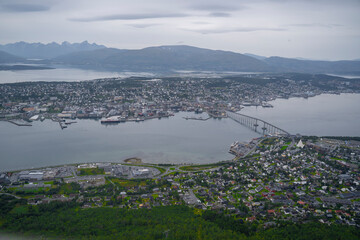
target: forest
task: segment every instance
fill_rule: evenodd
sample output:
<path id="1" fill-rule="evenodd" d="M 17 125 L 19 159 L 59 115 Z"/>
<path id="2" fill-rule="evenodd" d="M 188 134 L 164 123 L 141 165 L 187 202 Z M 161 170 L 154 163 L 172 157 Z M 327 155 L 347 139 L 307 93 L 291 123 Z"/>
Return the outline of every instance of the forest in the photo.
<path id="1" fill-rule="evenodd" d="M 264 228 L 265 224 L 257 222 L 244 222 L 214 211 L 205 211 L 185 206 L 166 206 L 149 209 L 132 209 L 110 208 L 105 207 L 84 209 L 77 201 L 65 202 L 59 202 L 55 201 L 48 204 L 40 204 L 35 206 L 27 205 L 25 201 L 8 195 L 0 195 L 0 232 L 5 233 L 17 233 L 23 236 L 39 236 L 49 239 L 58 239 L 59 237 L 67 239 L 248 239 L 252 240 L 259 239 L 342 239 L 350 240 L 360 238 L 360 232 L 356 227 L 339 225 L 334 224 L 330 226 L 318 223 L 311 223 L 295 224 L 288 222 L 281 222 L 273 223 L 271 228 Z"/>

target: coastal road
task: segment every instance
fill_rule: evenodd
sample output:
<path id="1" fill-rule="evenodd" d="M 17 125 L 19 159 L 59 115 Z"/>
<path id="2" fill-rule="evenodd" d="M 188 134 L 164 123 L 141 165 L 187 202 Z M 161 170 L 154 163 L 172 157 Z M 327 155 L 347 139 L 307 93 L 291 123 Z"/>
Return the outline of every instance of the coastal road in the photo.
<path id="1" fill-rule="evenodd" d="M 6 195 L 14 197 L 17 199 L 21 199 L 22 198 L 15 195 L 7 193 L 0 193 L 0 195 Z"/>

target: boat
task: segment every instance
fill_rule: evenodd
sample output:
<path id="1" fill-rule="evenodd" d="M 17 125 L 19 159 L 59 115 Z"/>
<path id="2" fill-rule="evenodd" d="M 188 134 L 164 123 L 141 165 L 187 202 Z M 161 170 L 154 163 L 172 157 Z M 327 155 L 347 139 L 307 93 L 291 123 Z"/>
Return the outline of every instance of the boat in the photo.
<path id="1" fill-rule="evenodd" d="M 111 116 L 113 117 L 104 118 L 99 121 L 103 124 L 105 124 L 120 123 L 121 122 L 121 118 L 118 116 Z"/>
<path id="2" fill-rule="evenodd" d="M 65 124 L 68 125 L 75 123 L 78 123 L 75 121 L 65 121 Z"/>
<path id="3" fill-rule="evenodd" d="M 238 145 L 239 143 L 240 142 L 236 141 L 232 144 L 231 144 L 230 148 L 232 148 Z"/>
<path id="4" fill-rule="evenodd" d="M 242 105 L 245 106 L 252 106 L 253 104 L 249 102 L 243 102 Z"/>
<path id="5" fill-rule="evenodd" d="M 267 108 L 271 108 L 274 106 L 269 103 L 265 103 L 267 102 L 263 103 L 262 102 L 262 107 Z"/>
<path id="6" fill-rule="evenodd" d="M 195 111 L 196 115 L 197 114 L 203 113 L 203 109 L 201 108 L 197 108 Z"/>
<path id="7" fill-rule="evenodd" d="M 33 121 L 37 121 L 38 120 L 40 116 L 39 115 L 35 115 L 33 116 L 28 120 Z"/>

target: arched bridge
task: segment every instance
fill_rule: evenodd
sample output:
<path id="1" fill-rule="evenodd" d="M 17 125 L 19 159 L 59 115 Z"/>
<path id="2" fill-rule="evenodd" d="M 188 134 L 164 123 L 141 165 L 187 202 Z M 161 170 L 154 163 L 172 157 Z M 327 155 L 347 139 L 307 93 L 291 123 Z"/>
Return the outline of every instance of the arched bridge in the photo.
<path id="1" fill-rule="evenodd" d="M 290 135 L 290 133 L 267 122 L 260 119 L 249 116 L 243 114 L 226 111 L 228 117 L 241 124 L 249 128 L 258 133 L 265 135 L 265 134 L 280 135 Z"/>

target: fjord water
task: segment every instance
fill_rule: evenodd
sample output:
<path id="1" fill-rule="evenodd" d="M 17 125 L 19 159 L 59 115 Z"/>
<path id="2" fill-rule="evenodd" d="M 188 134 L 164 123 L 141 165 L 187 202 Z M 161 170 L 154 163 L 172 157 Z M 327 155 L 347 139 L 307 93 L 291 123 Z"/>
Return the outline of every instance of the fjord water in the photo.
<path id="1" fill-rule="evenodd" d="M 0 170 L 20 169 L 83 162 L 121 162 L 125 159 L 131 157 L 141 157 L 144 162 L 155 163 L 210 163 L 233 158 L 228 152 L 231 143 L 237 140 L 249 140 L 259 135 L 229 119 L 210 119 L 206 121 L 190 120 L 184 120 L 185 116 L 195 116 L 194 113 L 181 112 L 170 118 L 155 119 L 137 123 L 133 122 L 122 123 L 115 125 L 102 125 L 99 121 L 91 120 L 79 120 L 62 131 L 57 123 L 47 120 L 43 122 L 34 122 L 32 127 L 19 127 L 6 122 L 0 122 L 0 130 L 1 134 L 0 141 Z M 207 117 L 206 113 L 198 116 Z"/>
<path id="2" fill-rule="evenodd" d="M 100 71 L 90 70 L 71 68 L 55 68 L 57 69 L 37 70 L 32 70 L 10 71 L 0 71 L 0 83 L 30 82 L 28 81 L 34 82 L 43 81 L 50 82 L 54 82 L 58 81 L 69 82 L 82 81 L 86 80 L 103 78 L 124 77 L 129 77 L 135 74 L 131 72 L 118 72 Z M 136 73 L 137 76 L 145 76 L 149 77 L 154 74 L 147 73 Z"/>
<path id="3" fill-rule="evenodd" d="M 195 113 L 179 112 L 174 117 L 150 120 L 138 123 L 132 122 L 123 123 L 116 125 L 101 125 L 99 121 L 91 120 L 80 120 L 62 131 L 57 123 L 47 120 L 43 122 L 34 122 L 32 127 L 19 127 L 6 122 L 0 122 L 0 171 L 85 162 L 119 162 L 130 157 L 141 157 L 144 162 L 155 163 L 212 163 L 233 158 L 228 152 L 231 143 L 235 141 L 248 141 L 255 137 L 261 136 L 229 119 L 211 119 L 207 121 L 187 120 L 182 118 L 186 116 L 195 116 Z M 299 133 L 306 135 L 331 136 L 360 136 L 360 94 L 329 95 L 326 94 L 307 99 L 300 98 L 280 99 L 270 102 L 275 108 L 248 107 L 241 110 L 242 113 L 263 119 L 294 134 Z M 196 115 L 206 117 L 206 114 Z"/>
<path id="4" fill-rule="evenodd" d="M 360 94 L 342 94 L 340 95 L 326 94 L 321 95 L 306 99 L 302 98 L 279 99 L 269 102 L 274 108 L 251 107 L 247 107 L 241 110 L 241 113 L 247 115 L 259 118 L 283 129 L 293 134 L 299 133 L 303 135 L 332 136 L 360 136 Z"/>

